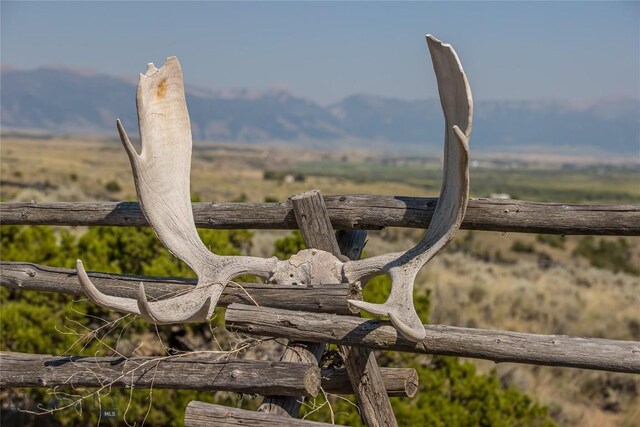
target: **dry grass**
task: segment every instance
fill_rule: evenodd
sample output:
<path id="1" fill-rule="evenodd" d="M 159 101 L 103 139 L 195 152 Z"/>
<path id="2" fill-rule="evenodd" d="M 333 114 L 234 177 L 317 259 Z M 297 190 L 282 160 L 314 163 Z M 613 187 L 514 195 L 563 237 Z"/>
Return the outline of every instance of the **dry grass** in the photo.
<path id="1" fill-rule="evenodd" d="M 432 322 L 474 327 L 496 328 L 546 334 L 561 334 L 629 340 L 637 340 L 640 300 L 640 281 L 637 277 L 573 265 L 563 265 L 544 270 L 531 261 L 519 261 L 513 265 L 498 265 L 477 260 L 468 255 L 458 254 L 446 254 L 431 262 L 428 285 L 433 291 Z M 485 369 L 497 369 L 498 375 L 504 383 L 516 386 L 532 394 L 552 409 L 555 418 L 564 425 L 584 426 L 623 425 L 624 417 L 638 420 L 636 407 L 639 403 L 640 380 L 637 376 L 578 370 L 503 364 L 486 363 L 479 363 Z"/>
<path id="2" fill-rule="evenodd" d="M 418 277 L 416 292 L 432 291 L 431 321 L 435 323 L 549 334 L 564 334 L 640 341 L 640 277 L 591 268 L 585 260 L 571 255 L 579 237 L 566 237 L 563 248 L 555 248 L 537 241 L 534 235 L 476 232 L 466 252 L 448 250 L 431 261 Z M 36 140 L 10 140 L 2 140 L 0 178 L 6 183 L 1 188 L 3 200 L 70 201 L 136 199 L 128 162 L 118 141 Z M 192 174 L 192 191 L 206 201 L 229 201 L 243 197 L 249 201 L 262 201 L 267 197 L 283 200 L 292 195 L 316 187 L 326 194 L 364 193 L 395 195 L 434 195 L 421 188 L 401 183 L 359 183 L 331 178 L 308 177 L 306 182 L 282 183 L 263 180 L 264 169 L 286 170 L 295 162 L 312 160 L 328 154 L 288 148 L 217 145 L 196 149 Z M 550 407 L 554 417 L 562 426 L 640 426 L 640 380 L 637 376 L 580 370 L 493 363 L 476 361 L 481 370 L 496 369 L 503 383 L 519 387 Z M 370 255 L 410 248 L 421 235 L 421 230 L 393 229 L 372 233 L 365 253 Z M 288 233 L 280 231 L 260 231 L 255 233 L 253 254 L 271 256 L 274 240 Z M 640 238 L 630 238 L 635 265 L 640 265 Z M 515 241 L 534 247 L 531 253 L 513 250 Z M 104 186 L 113 179 L 121 186 L 121 191 L 110 192 Z M 552 260 L 551 264 L 539 263 L 542 251 Z M 452 246 L 463 241 L 469 232 L 461 232 Z M 269 348 L 262 357 L 273 356 L 274 349 Z"/>
<path id="3" fill-rule="evenodd" d="M 136 197 L 128 159 L 119 141 L 55 139 L 51 140 L 3 139 L 0 151 L 2 162 L 0 177 L 4 183 L 2 190 L 2 199 L 18 201 L 77 201 L 100 200 L 132 200 Z M 310 177 L 304 182 L 281 183 L 263 179 L 264 169 L 286 170 L 288 164 L 309 159 L 314 152 L 289 148 L 246 146 L 239 147 L 228 145 L 201 146 L 196 149 L 193 156 L 191 191 L 207 201 L 232 201 L 243 197 L 246 201 L 263 202 L 267 196 L 282 201 L 293 195 L 315 187 L 326 194 L 366 193 L 392 195 L 398 194 L 431 195 L 420 189 L 401 183 L 377 184 L 359 184 L 333 178 Z M 115 181 L 121 186 L 121 191 L 111 192 L 104 188 L 109 181 Z M 28 188 L 22 188 L 9 183 L 20 182 Z"/>
<path id="4" fill-rule="evenodd" d="M 583 260 L 572 256 L 571 251 L 581 237 L 567 236 L 564 249 L 556 249 L 537 242 L 535 236 L 481 232 L 474 232 L 472 253 L 447 251 L 434 258 L 418 275 L 415 293 L 431 291 L 431 323 L 546 334 L 556 334 L 626 340 L 640 340 L 640 277 L 593 268 Z M 550 407 L 554 418 L 561 426 L 635 426 L 640 424 L 640 382 L 639 376 L 573 369 L 532 366 L 508 363 L 501 364 L 485 361 L 473 361 L 485 372 L 495 369 L 502 382 L 520 388 Z M 393 230 L 371 238 L 368 247 L 370 255 L 409 247 L 421 234 L 411 230 Z M 516 239 L 532 244 L 535 250 L 551 253 L 553 266 L 540 265 L 535 254 L 516 253 L 510 249 Z M 499 250 L 505 260 L 499 262 L 484 259 L 484 254 L 494 254 Z M 630 239 L 635 257 L 640 253 L 640 240 Z M 462 241 L 468 232 L 461 232 L 455 240 Z"/>

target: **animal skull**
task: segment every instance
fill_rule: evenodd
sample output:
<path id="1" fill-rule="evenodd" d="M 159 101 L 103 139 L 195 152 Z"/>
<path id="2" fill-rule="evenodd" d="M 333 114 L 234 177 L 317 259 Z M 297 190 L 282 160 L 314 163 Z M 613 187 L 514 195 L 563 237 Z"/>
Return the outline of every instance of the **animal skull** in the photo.
<path id="1" fill-rule="evenodd" d="M 281 284 L 294 284 L 355 282 L 380 274 L 388 274 L 392 280 L 392 288 L 388 299 L 383 305 L 354 300 L 349 301 L 352 305 L 377 315 L 388 316 L 399 332 L 409 340 L 418 341 L 425 337 L 426 332 L 414 308 L 412 292 L 416 274 L 433 256 L 451 240 L 462 222 L 467 206 L 469 184 L 468 167 L 468 140 L 471 132 L 473 107 L 470 88 L 458 57 L 452 47 L 428 34 L 427 43 L 432 59 L 445 119 L 445 146 L 443 184 L 435 212 L 424 238 L 413 248 L 405 252 L 386 254 L 367 259 L 343 262 L 329 253 L 315 249 L 302 251 L 285 261 L 246 256 L 218 256 L 207 249 L 197 234 L 190 199 L 190 170 L 192 147 L 191 127 L 185 99 L 182 70 L 176 57 L 170 57 L 160 69 L 149 63 L 146 73 L 140 75 L 137 93 L 137 108 L 142 148 L 141 153 L 137 153 L 118 119 L 117 127 L 132 167 L 136 189 L 144 215 L 162 243 L 174 255 L 188 264 L 198 276 L 198 282 L 194 290 L 186 294 L 164 300 L 148 302 L 141 282 L 137 300 L 105 295 L 92 284 L 81 261 L 77 261 L 78 278 L 87 296 L 98 305 L 123 312 L 137 314 L 149 321 L 160 324 L 208 321 L 226 284 L 236 277 L 247 274 L 256 275 Z"/>

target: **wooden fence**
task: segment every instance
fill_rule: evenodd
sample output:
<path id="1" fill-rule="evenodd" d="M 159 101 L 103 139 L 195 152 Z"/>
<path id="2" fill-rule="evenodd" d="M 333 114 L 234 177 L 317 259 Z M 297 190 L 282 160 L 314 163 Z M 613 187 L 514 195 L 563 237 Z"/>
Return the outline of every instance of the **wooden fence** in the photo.
<path id="1" fill-rule="evenodd" d="M 69 385 L 100 388 L 109 383 L 110 387 L 171 388 L 262 394 L 266 397 L 258 413 L 192 401 L 185 411 L 185 425 L 326 425 L 294 418 L 304 397 L 316 395 L 320 387 L 330 393 L 355 394 L 365 425 L 397 425 L 387 396 L 413 396 L 419 387 L 415 369 L 379 368 L 373 349 L 460 356 L 490 360 L 633 373 L 640 374 L 640 342 L 521 333 L 425 324 L 428 336 L 417 344 L 402 338 L 388 322 L 355 317 L 346 300 L 361 298 L 360 292 L 348 284 L 315 286 L 278 286 L 245 282 L 239 286 L 227 285 L 219 303 L 226 307 L 225 328 L 250 335 L 291 339 L 281 361 L 211 360 L 190 356 L 111 358 L 0 353 L 0 387 L 51 387 Z M 438 199 L 430 198 L 347 195 L 320 198 L 319 193 L 309 192 L 283 203 L 194 203 L 195 225 L 206 228 L 301 229 L 307 246 L 358 259 L 367 233 L 360 231 L 340 232 L 337 239 L 332 230 L 363 230 L 390 227 L 427 228 Z M 640 236 L 640 205 L 583 205 L 485 199 L 471 199 L 462 227 L 468 229 L 507 232 Z M 1 224 L 77 226 L 81 225 L 148 226 L 137 202 L 112 203 L 0 203 Z M 9 288 L 84 295 L 75 271 L 37 265 L 30 262 L 0 262 L 1 284 Z M 138 283 L 143 282 L 149 298 L 158 299 L 191 289 L 196 284 L 193 279 L 142 277 L 100 273 L 88 273 L 96 287 L 107 295 L 136 298 Z M 318 363 L 327 343 L 338 344 L 345 359 L 344 369 L 318 369 Z"/>
<path id="2" fill-rule="evenodd" d="M 534 202 L 498 199 L 470 199 L 462 228 L 487 231 L 581 235 L 617 235 L 640 236 L 640 205 L 588 205 Z M 428 228 L 437 203 L 437 198 L 427 198 L 396 196 L 356 195 L 338 195 L 323 197 L 332 226 L 336 229 L 349 230 L 354 229 L 371 230 L 394 227 Z M 0 217 L 4 224 L 87 226 L 98 225 L 121 226 L 147 226 L 138 202 L 46 203 L 0 203 Z M 193 203 L 193 210 L 196 226 L 202 228 L 229 229 L 298 229 L 291 200 L 283 203 Z"/>

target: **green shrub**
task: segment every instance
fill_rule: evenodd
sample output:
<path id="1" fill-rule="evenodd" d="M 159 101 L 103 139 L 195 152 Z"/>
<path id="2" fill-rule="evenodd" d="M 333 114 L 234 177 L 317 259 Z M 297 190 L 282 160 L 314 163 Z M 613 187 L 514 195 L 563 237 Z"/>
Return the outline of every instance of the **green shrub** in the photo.
<path id="1" fill-rule="evenodd" d="M 534 248 L 533 244 L 524 242 L 520 240 L 515 240 L 512 245 L 511 248 L 512 251 L 520 253 L 534 253 Z"/>
<path id="2" fill-rule="evenodd" d="M 589 261 L 592 266 L 599 268 L 607 269 L 616 273 L 623 272 L 634 275 L 640 275 L 640 268 L 633 264 L 631 247 L 626 239 L 620 238 L 614 240 L 596 239 L 592 236 L 586 236 L 580 240 L 573 252 L 574 255 L 583 257 Z"/>
<path id="3" fill-rule="evenodd" d="M 562 235 L 538 234 L 536 240 L 539 242 L 555 248 L 562 249 L 565 247 L 565 237 L 566 236 Z"/>
<path id="4" fill-rule="evenodd" d="M 306 248 L 301 232 L 298 230 L 294 230 L 289 235 L 275 241 L 274 246 L 274 251 L 273 255 L 282 260 L 288 259 L 291 255 L 296 253 Z"/>
<path id="5" fill-rule="evenodd" d="M 417 370 L 420 380 L 420 390 L 414 398 L 392 398 L 392 404 L 400 425 L 470 426 L 552 426 L 545 409 L 518 390 L 501 386 L 494 372 L 488 376 L 478 374 L 472 364 L 448 357 L 433 357 L 389 352 L 380 354 L 379 360 L 390 366 L 412 367 Z M 154 327 L 140 320 L 128 324 L 121 322 L 111 331 L 79 338 L 78 334 L 85 334 L 119 315 L 86 302 L 78 303 L 72 296 L 26 291 L 11 291 L 0 287 L 1 321 L 0 350 L 38 353 L 101 356 L 112 355 L 110 348 L 115 348 L 118 340 L 127 340 L 151 331 L 158 334 L 164 343 L 169 343 L 186 328 L 196 334 L 204 334 L 210 325 L 169 326 Z M 189 267 L 166 252 L 150 228 L 93 227 L 79 237 L 48 227 L 2 226 L 1 231 L 2 255 L 3 261 L 16 260 L 72 267 L 77 257 L 82 258 L 90 270 L 147 275 L 194 276 Z M 19 416 L 19 425 L 60 426 L 97 425 L 99 408 L 118 408 L 118 420 L 101 420 L 103 425 L 122 424 L 125 419 L 130 424 L 145 422 L 149 426 L 182 425 L 186 404 L 193 399 L 253 409 L 259 404 L 257 400 L 243 400 L 232 394 L 173 390 L 113 390 L 102 392 L 99 400 L 85 400 L 76 407 L 58 411 L 46 417 L 39 417 L 3 410 L 2 423 Z M 219 254 L 238 254 L 250 248 L 252 235 L 249 231 L 199 230 L 201 237 L 207 246 Z M 366 301 L 384 302 L 392 286 L 387 276 L 379 276 L 369 282 L 364 291 Z M 343 399 L 331 401 L 337 423 L 361 426 L 357 410 Z M 285 258 L 305 247 L 300 231 L 296 231 L 275 243 L 275 255 Z M 54 401 L 45 389 L 23 389 L 28 401 L 61 405 L 65 400 Z M 423 292 L 415 296 L 415 308 L 425 323 L 429 317 L 429 292 Z M 321 410 L 309 415 L 310 419 L 330 421 L 329 410 Z M 60 392 L 83 394 L 87 391 L 59 388 Z M 82 408 L 82 414 L 73 410 Z"/>
<path id="6" fill-rule="evenodd" d="M 110 192 L 117 192 L 121 191 L 121 187 L 119 183 L 117 181 L 113 180 L 110 181 L 105 184 L 105 189 Z"/>
<path id="7" fill-rule="evenodd" d="M 243 192 L 237 197 L 233 199 L 232 198 L 232 202 L 239 203 L 244 203 L 248 201 L 249 199 L 246 193 Z"/>
<path id="8" fill-rule="evenodd" d="M 273 180 L 282 182 L 286 176 L 286 172 L 281 171 L 265 170 L 263 173 L 263 179 L 266 180 Z"/>
<path id="9" fill-rule="evenodd" d="M 141 320 L 121 322 L 97 334 L 86 334 L 121 316 L 87 302 L 78 303 L 76 296 L 30 291 L 19 291 L 0 288 L 0 350 L 57 355 L 111 356 L 119 341 L 126 341 L 150 332 L 158 334 L 163 343 L 171 343 L 187 329 L 199 335 L 209 329 L 209 325 L 164 326 L 156 328 Z M 189 268 L 166 251 L 150 228 L 93 227 L 77 239 L 69 232 L 45 227 L 1 226 L 0 230 L 2 261 L 25 261 L 56 266 L 73 267 L 78 257 L 83 259 L 87 268 L 96 271 L 165 276 L 195 276 Z M 197 392 L 186 390 L 153 390 L 151 397 L 149 390 L 106 389 L 101 392 L 99 400 L 91 398 L 49 415 L 39 416 L 2 409 L 2 424 L 50 426 L 97 426 L 100 408 L 118 408 L 117 420 L 101 419 L 101 425 L 139 424 L 144 419 L 147 426 L 182 425 L 186 406 L 191 400 L 214 401 L 235 407 L 237 398 L 224 393 Z M 64 397 L 65 392 L 72 396 L 87 395 L 88 391 L 83 389 L 75 390 L 59 387 L 55 398 L 47 389 L 41 388 L 14 390 L 11 400 L 20 408 L 28 401 L 28 409 L 38 411 L 36 404 L 58 408 L 78 399 Z M 218 254 L 237 255 L 250 246 L 252 235 L 249 231 L 233 231 L 199 230 L 203 242 Z"/>
<path id="10" fill-rule="evenodd" d="M 391 398 L 392 406 L 399 425 L 404 426 L 426 425 L 431 426 L 554 426 L 553 421 L 549 418 L 547 409 L 516 388 L 502 386 L 494 370 L 488 375 L 479 374 L 472 363 L 459 361 L 456 357 L 429 356 L 387 352 L 381 352 L 378 359 L 386 361 L 385 366 L 406 367 L 417 369 L 420 384 L 418 393 L 412 398 Z M 364 300 L 376 303 L 385 303 L 391 289 L 391 279 L 384 274 L 370 280 L 363 289 Z M 363 426 L 354 404 L 341 399 L 330 399 L 337 425 Z M 276 242 L 276 254 L 281 260 L 305 247 L 300 232 L 294 231 L 288 236 Z M 313 410 L 325 402 L 323 396 L 303 404 L 302 414 L 307 415 L 307 419 L 327 422 L 331 421 L 329 409 Z M 416 311 L 424 323 L 428 323 L 430 297 L 428 289 L 414 294 L 414 303 Z M 374 317 L 363 312 L 363 317 Z M 464 240 L 472 241 L 473 237 Z"/>

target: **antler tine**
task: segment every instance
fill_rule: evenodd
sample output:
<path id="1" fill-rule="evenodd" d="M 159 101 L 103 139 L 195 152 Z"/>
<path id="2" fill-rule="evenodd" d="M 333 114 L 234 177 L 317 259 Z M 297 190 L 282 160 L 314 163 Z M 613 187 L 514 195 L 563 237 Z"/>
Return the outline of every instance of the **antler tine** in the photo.
<path id="1" fill-rule="evenodd" d="M 143 284 L 139 283 L 137 305 L 142 317 L 158 324 L 168 324 L 180 322 L 206 322 L 211 316 L 210 310 L 215 309 L 215 303 L 210 302 L 214 299 L 217 301 L 222 291 L 222 286 L 217 286 L 212 289 L 206 286 L 199 287 L 187 294 L 185 294 L 186 298 L 177 297 L 159 301 L 152 303 L 147 300 Z M 168 317 L 175 313 L 174 317 Z"/>
<path id="2" fill-rule="evenodd" d="M 87 297 L 97 305 L 107 308 L 112 308 L 118 311 L 138 314 L 136 301 L 132 299 L 107 295 L 99 291 L 91 281 L 84 268 L 82 261 L 78 259 L 76 264 L 79 280 Z"/>
<path id="3" fill-rule="evenodd" d="M 190 199 L 190 169 L 192 146 L 190 121 L 187 109 L 181 67 L 176 57 L 169 57 L 160 69 L 149 63 L 146 73 L 140 75 L 136 99 L 142 149 L 140 155 L 136 152 L 119 120 L 117 125 L 121 140 L 131 162 L 137 194 L 145 217 L 163 244 L 171 253 L 185 262 L 195 271 L 199 279 L 195 291 L 162 301 L 148 302 L 144 294 L 144 288 L 140 285 L 138 301 L 107 296 L 99 292 L 91 282 L 79 261 L 78 270 L 81 283 L 89 297 L 100 305 L 118 310 L 142 315 L 146 319 L 157 323 L 204 322 L 212 315 L 219 297 L 228 281 L 239 275 L 248 273 L 268 277 L 273 271 L 277 262 L 276 258 L 266 259 L 251 257 L 221 257 L 209 251 L 198 236 L 194 221 Z"/>
<path id="4" fill-rule="evenodd" d="M 451 45 L 443 43 L 432 36 L 428 34 L 427 42 L 431 55 L 437 80 L 441 102 L 445 118 L 445 147 L 443 181 L 440 197 L 428 230 L 423 239 L 415 247 L 404 253 L 387 254 L 363 260 L 346 262 L 342 272 L 351 283 L 364 277 L 387 272 L 392 280 L 392 288 L 388 300 L 383 304 L 375 304 L 362 301 L 349 300 L 352 305 L 378 315 L 388 316 L 393 324 L 408 340 L 419 341 L 427 335 L 414 307 L 412 292 L 415 278 L 419 270 L 442 248 L 452 239 L 462 223 L 467 205 L 469 187 L 468 164 L 468 139 L 471 132 L 473 104 L 470 88 L 461 64 Z"/>
<path id="5" fill-rule="evenodd" d="M 155 308 L 148 301 L 144 292 L 144 286 L 140 282 L 138 293 L 138 300 L 129 298 L 111 296 L 101 293 L 90 280 L 84 268 L 81 260 L 77 260 L 77 268 L 79 280 L 88 298 L 95 303 L 100 306 L 122 312 L 137 314 L 150 321 L 160 324 L 176 323 L 180 321 L 187 322 L 204 322 L 211 317 L 210 309 L 212 308 L 210 302 L 212 290 L 205 286 L 200 287 L 185 295 L 188 298 L 180 297 L 154 302 Z M 180 312 L 178 319 L 168 318 L 166 314 L 159 316 L 155 313 L 169 313 Z M 220 293 L 216 293 L 217 289 L 212 293 L 215 299 L 219 298 Z"/>

